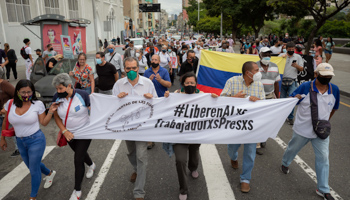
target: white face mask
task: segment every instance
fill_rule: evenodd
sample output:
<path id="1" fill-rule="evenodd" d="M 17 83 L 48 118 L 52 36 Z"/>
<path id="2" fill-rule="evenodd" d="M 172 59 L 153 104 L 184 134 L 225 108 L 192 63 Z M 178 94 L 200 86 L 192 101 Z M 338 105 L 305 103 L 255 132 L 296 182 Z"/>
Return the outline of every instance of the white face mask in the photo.
<path id="1" fill-rule="evenodd" d="M 140 55 L 140 53 L 136 53 L 136 57 L 139 57 Z"/>
<path id="2" fill-rule="evenodd" d="M 258 82 L 261 81 L 262 75 L 260 71 L 256 73 L 252 76 L 254 77 L 252 78 L 254 82 Z M 249 73 L 253 74 L 252 72 Z"/>
<path id="3" fill-rule="evenodd" d="M 261 59 L 261 63 L 266 66 L 270 63 L 270 59 L 272 58 L 268 57 L 264 57 Z"/>

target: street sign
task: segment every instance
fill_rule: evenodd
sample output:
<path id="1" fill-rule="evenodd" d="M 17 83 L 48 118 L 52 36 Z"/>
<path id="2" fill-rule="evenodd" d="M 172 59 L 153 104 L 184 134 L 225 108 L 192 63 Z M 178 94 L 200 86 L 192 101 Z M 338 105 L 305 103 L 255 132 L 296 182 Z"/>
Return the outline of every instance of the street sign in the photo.
<path id="1" fill-rule="evenodd" d="M 161 12 L 161 9 L 160 4 L 139 4 L 139 10 L 141 10 L 143 12 Z"/>

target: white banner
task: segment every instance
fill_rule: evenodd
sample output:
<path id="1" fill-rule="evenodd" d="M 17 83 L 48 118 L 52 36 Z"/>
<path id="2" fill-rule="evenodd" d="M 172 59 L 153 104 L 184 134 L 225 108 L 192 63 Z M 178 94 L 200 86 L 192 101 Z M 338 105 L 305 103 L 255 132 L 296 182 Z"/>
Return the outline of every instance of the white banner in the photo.
<path id="1" fill-rule="evenodd" d="M 167 142 L 172 143 L 195 143 L 218 144 L 238 144 L 264 142 L 269 138 L 275 138 L 284 122 L 287 117 L 297 103 L 297 99 L 293 98 L 270 100 L 261 100 L 256 102 L 252 102 L 247 99 L 224 97 L 212 98 L 210 94 L 191 94 L 193 95 L 171 93 L 168 98 L 147 99 L 140 96 L 130 96 L 120 99 L 114 96 L 103 95 L 95 93 L 91 95 L 91 109 L 90 124 L 74 134 L 76 139 L 116 139 L 142 141 Z"/>

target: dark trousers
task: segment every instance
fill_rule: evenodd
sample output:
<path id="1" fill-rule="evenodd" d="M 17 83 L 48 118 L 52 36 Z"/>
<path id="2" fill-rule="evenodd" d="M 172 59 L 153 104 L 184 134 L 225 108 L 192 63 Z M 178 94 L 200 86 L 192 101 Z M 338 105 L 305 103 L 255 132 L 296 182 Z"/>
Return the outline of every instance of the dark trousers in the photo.
<path id="1" fill-rule="evenodd" d="M 80 139 L 78 140 L 74 139 L 69 142 L 68 143 L 71 148 L 75 153 L 74 155 L 75 175 L 75 185 L 74 189 L 77 191 L 81 191 L 81 185 L 85 172 L 85 168 L 84 163 L 86 163 L 90 167 L 93 163 L 87 152 L 88 149 L 91 142 L 91 139 Z"/>
<path id="2" fill-rule="evenodd" d="M 16 80 L 17 78 L 17 76 L 16 63 L 8 63 L 6 66 L 6 76 L 8 80 L 10 77 L 10 71 L 12 68 L 13 75 Z"/>
<path id="3" fill-rule="evenodd" d="M 189 155 L 188 164 L 188 169 L 192 172 L 196 170 L 197 170 L 199 162 L 199 150 L 200 144 L 176 144 L 172 147 L 175 153 L 176 161 L 176 166 L 180 188 L 180 193 L 183 194 L 187 194 L 188 192 L 187 176 L 188 176 L 186 172 L 187 162 L 187 158 L 188 158 L 187 154 Z"/>
<path id="4" fill-rule="evenodd" d="M 170 78 L 172 85 L 174 84 L 175 74 L 177 70 L 178 69 L 174 68 L 173 67 L 172 74 L 170 74 Z"/>

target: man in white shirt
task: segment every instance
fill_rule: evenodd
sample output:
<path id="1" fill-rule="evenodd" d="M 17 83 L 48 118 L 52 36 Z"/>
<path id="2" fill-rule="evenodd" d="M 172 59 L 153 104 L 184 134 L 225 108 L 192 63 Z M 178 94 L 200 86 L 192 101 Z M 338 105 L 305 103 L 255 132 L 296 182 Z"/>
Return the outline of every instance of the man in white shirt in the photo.
<path id="1" fill-rule="evenodd" d="M 277 54 L 278 56 L 281 52 L 281 47 L 282 49 L 281 42 L 282 41 L 280 41 L 276 42 L 272 47 L 270 47 L 271 52 L 272 50 L 272 54 Z"/>
<path id="2" fill-rule="evenodd" d="M 309 142 L 311 142 L 315 153 L 315 168 L 317 179 L 317 183 L 316 194 L 322 197 L 326 200 L 335 200 L 330 193 L 329 181 L 329 136 L 325 138 L 324 137 L 320 138 L 315 132 L 313 124 L 318 124 L 319 120 L 329 121 L 335 112 L 339 107 L 340 98 L 339 89 L 336 85 L 329 83 L 334 75 L 333 67 L 327 63 L 322 63 L 317 66 L 315 73 L 316 80 L 303 83 L 290 95 L 299 99 L 295 122 L 293 128 L 293 135 L 283 156 L 281 170 L 285 174 L 289 174 L 289 166 L 300 150 Z M 310 96 L 311 94 L 316 95 L 317 104 L 315 109 L 319 112 L 315 115 L 312 114 L 312 108 L 311 99 L 316 100 Z"/>
<path id="3" fill-rule="evenodd" d="M 30 80 L 30 75 L 32 71 L 32 67 L 34 62 L 33 63 L 33 59 L 31 53 L 31 48 L 29 46 L 31 42 L 30 41 L 28 38 L 24 39 L 23 41 L 25 44 L 24 48 L 25 52 L 25 53 L 27 57 L 25 60 L 26 72 L 26 79 L 29 80 Z"/>
<path id="4" fill-rule="evenodd" d="M 111 44 L 107 46 L 108 52 L 109 53 L 105 54 L 105 61 L 106 61 L 114 65 L 117 70 L 119 77 L 125 77 L 125 74 L 123 66 L 123 62 L 120 54 L 115 51 L 115 46 L 112 44 Z"/>
<path id="5" fill-rule="evenodd" d="M 127 75 L 128 76 L 118 80 L 115 84 L 113 88 L 113 95 L 119 98 L 123 98 L 127 96 L 142 96 L 148 99 L 156 98 L 158 97 L 152 81 L 149 79 L 139 75 L 138 73 L 139 67 L 139 61 L 134 57 L 129 57 L 124 60 L 124 69 Z M 144 188 L 146 180 L 146 169 L 148 160 L 147 151 L 147 142 L 143 141 L 125 141 L 128 151 L 128 156 L 129 160 L 133 167 L 134 171 L 130 179 L 131 182 L 134 182 L 134 189 L 133 193 L 135 199 L 140 200 L 144 200 L 145 192 Z"/>
<path id="6" fill-rule="evenodd" d="M 196 45 L 193 51 L 195 52 L 195 56 L 199 58 L 200 58 L 201 50 L 203 49 L 200 45 Z"/>
<path id="7" fill-rule="evenodd" d="M 288 98 L 294 91 L 298 86 L 297 77 L 299 71 L 303 71 L 304 69 L 304 62 L 301 56 L 297 54 L 294 53 L 295 49 L 295 43 L 293 42 L 288 42 L 286 46 L 287 51 L 286 58 L 287 56 L 284 72 L 282 81 L 281 94 L 281 98 Z M 294 108 L 293 110 L 290 114 L 286 120 L 288 124 L 293 125 L 294 112 Z"/>
<path id="8" fill-rule="evenodd" d="M 48 44 L 47 46 L 47 50 L 44 51 L 42 57 L 43 55 L 43 58 L 46 64 L 52 57 L 57 55 L 57 52 L 53 50 L 52 44 Z"/>

